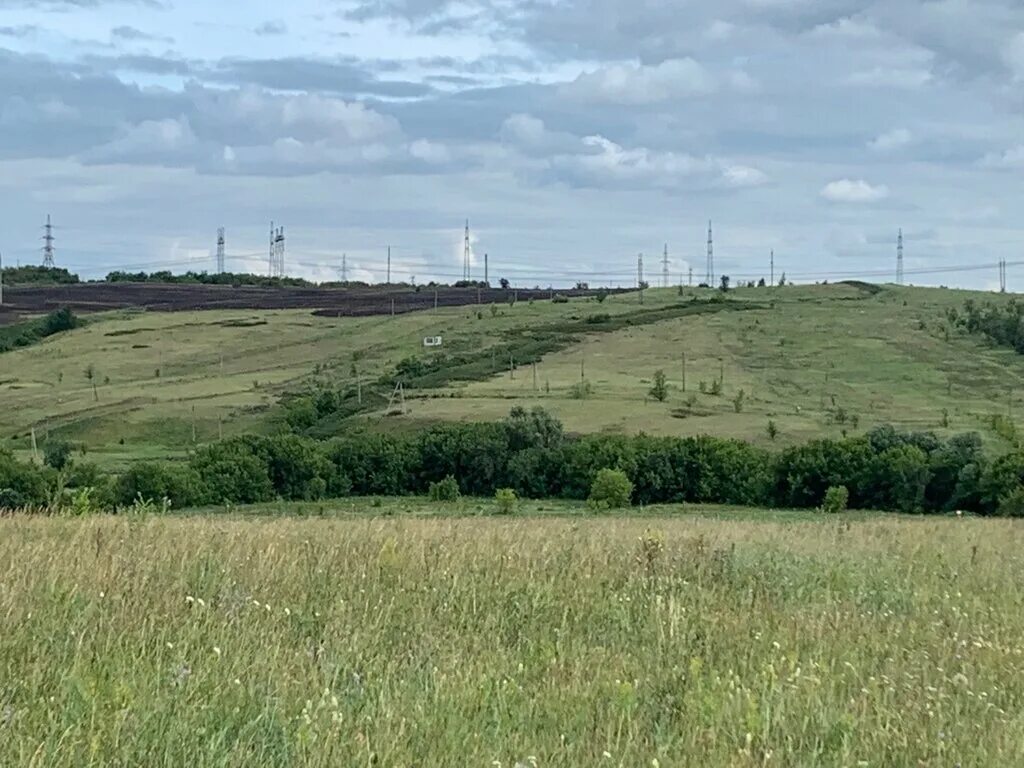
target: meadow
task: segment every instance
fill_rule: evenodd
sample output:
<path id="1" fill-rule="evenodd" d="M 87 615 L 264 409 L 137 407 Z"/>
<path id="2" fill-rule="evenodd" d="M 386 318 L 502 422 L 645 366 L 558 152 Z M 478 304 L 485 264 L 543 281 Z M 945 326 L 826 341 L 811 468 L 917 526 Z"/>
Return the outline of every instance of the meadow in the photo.
<path id="1" fill-rule="evenodd" d="M 513 518 L 434 516 L 422 505 L 402 515 L 401 502 L 342 510 L 304 508 L 313 517 L 166 516 L 2 519 L 0 541 L 0 765 L 385 766 L 1010 766 L 1024 762 L 1024 629 L 1021 528 L 1009 521 L 948 518 L 843 517 L 674 508 L 650 517 L 538 516 L 525 507 Z"/>
<path id="2" fill-rule="evenodd" d="M 1018 420 L 1024 369 L 1018 354 L 948 328 L 945 310 L 993 295 L 954 290 L 838 284 L 733 290 L 725 298 L 735 310 L 648 321 L 643 314 L 719 297 L 717 291 L 645 290 L 643 306 L 635 293 L 557 303 L 545 300 L 364 318 L 320 318 L 304 310 L 99 313 L 88 317 L 85 327 L 0 355 L 0 435 L 25 455 L 33 428 L 40 444 L 51 436 L 86 447 L 91 461 L 115 471 L 142 459 L 183 456 L 197 445 L 244 433 L 272 433 L 282 426 L 281 397 L 313 385 L 350 389 L 393 373 L 401 360 L 476 355 L 472 375 L 463 380 L 413 387 L 406 392 L 406 415 L 385 418 L 390 388 L 368 388 L 362 411 L 345 422 L 329 422 L 321 437 L 355 426 L 391 431 L 414 431 L 435 422 L 499 420 L 515 405 L 545 407 L 572 432 L 639 433 L 678 436 L 705 434 L 739 438 L 761 445 L 794 445 L 814 438 L 861 434 L 879 423 L 947 435 L 979 430 L 993 451 L 1010 447 L 992 428 L 992 415 Z M 510 338 L 527 345 L 536 330 L 550 348 L 536 365 L 507 370 Z M 665 371 L 668 397 L 660 403 L 649 395 L 656 370 Z M 442 350 L 423 349 L 423 336 L 443 335 Z M 589 324 L 596 315 L 611 322 Z"/>

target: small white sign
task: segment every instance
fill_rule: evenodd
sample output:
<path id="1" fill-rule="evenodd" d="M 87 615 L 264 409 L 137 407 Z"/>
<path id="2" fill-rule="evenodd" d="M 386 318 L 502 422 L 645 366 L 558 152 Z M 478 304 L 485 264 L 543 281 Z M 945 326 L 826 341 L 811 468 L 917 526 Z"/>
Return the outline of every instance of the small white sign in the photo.
<path id="1" fill-rule="evenodd" d="M 438 347 L 442 346 L 443 340 L 441 336 L 434 336 L 432 337 L 425 337 L 423 340 L 423 347 Z"/>

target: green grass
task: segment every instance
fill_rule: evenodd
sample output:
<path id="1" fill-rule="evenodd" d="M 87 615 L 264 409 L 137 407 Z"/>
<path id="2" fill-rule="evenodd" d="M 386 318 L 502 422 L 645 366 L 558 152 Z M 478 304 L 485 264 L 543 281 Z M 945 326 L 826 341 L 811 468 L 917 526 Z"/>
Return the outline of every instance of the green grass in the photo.
<path id="1" fill-rule="evenodd" d="M 774 420 L 779 432 L 775 445 L 790 445 L 819 437 L 858 434 L 882 422 L 944 434 L 980 430 L 994 449 L 1007 445 L 991 428 L 990 415 L 1011 413 L 1016 423 L 1023 412 L 1024 358 L 1011 351 L 992 348 L 982 339 L 944 331 L 945 311 L 975 294 L 959 291 L 887 287 L 875 293 L 844 285 L 785 288 L 771 294 L 776 304 L 743 312 L 684 317 L 586 338 L 570 348 L 546 356 L 537 367 L 536 385 L 532 370 L 436 391 L 410 409 L 413 420 L 500 420 L 513 405 L 543 405 L 575 432 L 614 432 L 665 435 L 717 434 L 769 445 L 768 422 Z M 662 404 L 649 397 L 655 371 L 667 373 L 669 399 Z M 733 291 L 733 300 L 765 302 L 766 289 Z M 591 395 L 580 400 L 572 390 L 584 376 L 591 386 Z M 709 388 L 721 375 L 722 395 L 701 394 L 700 381 Z M 734 401 L 741 389 L 745 393 L 741 411 L 737 412 Z M 686 391 L 682 387 L 684 353 L 686 357 Z"/>
<path id="2" fill-rule="evenodd" d="M 0 652 L 0 766 L 165 765 L 218 766 L 768 766 L 1010 766 L 1024 763 L 1022 581 L 1023 530 L 1011 521 L 940 519 L 719 520 L 661 516 L 643 518 L 325 519 L 204 517 L 47 519 L 17 517 L 0 521 L 0 613 L 6 621 Z"/>
<path id="3" fill-rule="evenodd" d="M 770 445 L 767 423 L 774 420 L 779 432 L 776 445 L 790 445 L 817 437 L 861 433 L 879 422 L 949 433 L 979 429 L 994 450 L 1009 444 L 992 429 L 991 415 L 1008 413 L 1016 423 L 1023 412 L 1024 358 L 955 332 L 946 339 L 944 310 L 988 294 L 933 289 L 841 285 L 732 290 L 728 313 L 688 302 L 718 292 L 647 290 L 642 307 L 635 293 L 557 304 L 549 301 L 451 309 L 390 317 L 323 319 L 302 311 L 214 311 L 179 313 L 116 313 L 94 316 L 88 326 L 0 356 L 0 436 L 26 452 L 33 427 L 41 444 L 50 434 L 86 444 L 92 460 L 115 470 L 137 459 L 181 456 L 196 444 L 235 434 L 276 429 L 279 396 L 316 380 L 349 389 L 354 384 L 353 365 L 366 385 L 364 410 L 352 420 L 375 429 L 414 430 L 432 422 L 500 419 L 515 405 L 548 407 L 572 432 L 643 432 L 660 435 L 719 434 Z M 387 387 L 371 385 L 408 355 L 436 358 L 440 353 L 451 363 L 410 384 L 407 416 L 384 419 Z M 665 404 L 649 398 L 653 374 L 665 370 L 670 392 Z M 446 338 L 441 352 L 422 349 L 421 337 L 438 334 Z M 723 395 L 700 394 L 699 381 L 709 384 L 722 375 Z M 582 374 L 593 390 L 585 400 L 573 396 Z M 331 433 L 350 428 L 342 418 L 320 426 Z M 96 392 L 83 373 L 90 364 L 96 369 Z M 520 364 L 513 379 L 508 371 L 509 350 Z M 745 398 L 739 413 L 732 402 L 742 388 Z M 682 391 L 682 356 L 685 352 L 687 389 Z M 587 322 L 595 315 L 609 315 L 603 323 Z"/>
<path id="4" fill-rule="evenodd" d="M 375 380 L 406 356 L 437 354 L 421 348 L 424 335 L 444 335 L 444 354 L 464 354 L 502 343 L 506 333 L 536 323 L 568 322 L 597 310 L 614 315 L 635 311 L 635 300 L 614 296 L 604 303 L 577 301 L 566 304 L 520 302 L 514 306 L 450 308 L 393 317 L 318 318 L 305 311 L 212 311 L 169 313 L 112 313 L 93 316 L 88 326 L 0 356 L 0 437 L 16 439 L 15 445 L 27 450 L 30 430 L 34 428 L 41 443 L 49 434 L 87 444 L 93 460 L 116 468 L 137 458 L 179 454 L 193 445 L 193 423 L 197 442 L 274 427 L 268 416 L 282 393 L 314 378 L 344 386 L 354 381 L 353 366 L 364 381 Z M 96 391 L 84 373 L 91 364 L 95 372 Z M 368 398 L 367 406 L 383 407 L 385 400 Z"/>

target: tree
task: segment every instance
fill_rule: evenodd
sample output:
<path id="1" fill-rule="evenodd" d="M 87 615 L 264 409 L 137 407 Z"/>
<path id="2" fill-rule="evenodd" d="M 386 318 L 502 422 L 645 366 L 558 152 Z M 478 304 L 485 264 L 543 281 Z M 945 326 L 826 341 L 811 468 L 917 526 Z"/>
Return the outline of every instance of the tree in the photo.
<path id="1" fill-rule="evenodd" d="M 667 398 L 668 393 L 666 381 L 666 376 L 663 370 L 658 369 L 654 375 L 654 383 L 652 388 L 649 393 L 652 397 L 660 402 L 664 402 Z"/>
<path id="2" fill-rule="evenodd" d="M 778 428 L 774 420 L 769 420 L 766 429 L 769 439 L 774 442 L 778 436 L 779 432 Z"/>
<path id="3" fill-rule="evenodd" d="M 448 475 L 442 481 L 430 483 L 428 490 L 428 496 L 431 501 L 440 502 L 454 502 L 459 500 L 461 496 L 458 483 L 453 476 Z"/>
<path id="4" fill-rule="evenodd" d="M 517 499 L 516 494 L 514 490 L 507 488 L 497 489 L 495 496 L 495 503 L 498 514 L 505 515 L 511 515 L 515 510 Z"/>
<path id="5" fill-rule="evenodd" d="M 45 464 L 59 471 L 62 470 L 71 463 L 71 456 L 73 449 L 70 443 L 60 440 L 52 440 L 48 441 L 44 449 L 44 460 Z"/>
<path id="6" fill-rule="evenodd" d="M 500 278 L 499 283 L 501 290 L 508 290 L 510 286 L 510 281 L 506 278 Z"/>
<path id="7" fill-rule="evenodd" d="M 730 291 L 730 277 L 727 275 L 722 275 L 720 283 L 720 289 L 723 293 Z"/>
<path id="8" fill-rule="evenodd" d="M 787 284 L 785 272 L 783 272 L 780 278 L 778 285 L 781 287 L 785 286 Z"/>
<path id="9" fill-rule="evenodd" d="M 598 472 L 591 486 L 589 503 L 597 509 L 615 509 L 630 506 L 634 485 L 622 470 L 604 468 Z"/>

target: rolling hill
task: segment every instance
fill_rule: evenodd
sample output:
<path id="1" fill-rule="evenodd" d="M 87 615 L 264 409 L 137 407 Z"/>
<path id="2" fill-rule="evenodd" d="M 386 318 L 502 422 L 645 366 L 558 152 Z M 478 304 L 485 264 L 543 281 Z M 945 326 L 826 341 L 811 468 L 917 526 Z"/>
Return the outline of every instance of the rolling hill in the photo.
<path id="1" fill-rule="evenodd" d="M 361 413 L 326 425 L 329 430 L 352 428 L 411 429 L 437 421 L 499 419 L 515 405 L 546 407 L 575 432 L 642 432 L 661 435 L 711 433 L 782 445 L 826 435 L 855 434 L 882 422 L 943 433 L 978 430 L 994 448 L 1003 443 L 990 421 L 994 413 L 1015 418 L 1024 377 L 1024 358 L 949 328 L 945 312 L 969 299 L 992 295 L 942 289 L 838 284 L 735 290 L 723 297 L 716 291 L 663 289 L 636 293 L 555 302 L 542 300 L 429 310 L 394 316 L 346 318 L 316 316 L 308 310 L 117 311 L 91 315 L 87 326 L 0 356 L 0 437 L 27 451 L 33 429 L 39 443 L 53 435 L 86 445 L 95 461 L 115 468 L 135 459 L 177 454 L 222 435 L 277 429 L 281 422 L 280 396 L 311 385 L 363 391 Z M 409 381 L 406 415 L 383 417 L 391 385 L 380 382 L 411 356 L 434 372 Z M 658 370 L 666 375 L 667 398 L 661 403 L 650 394 Z M 423 336 L 443 336 L 442 349 L 423 349 Z M 523 365 L 525 349 L 539 361 Z"/>

